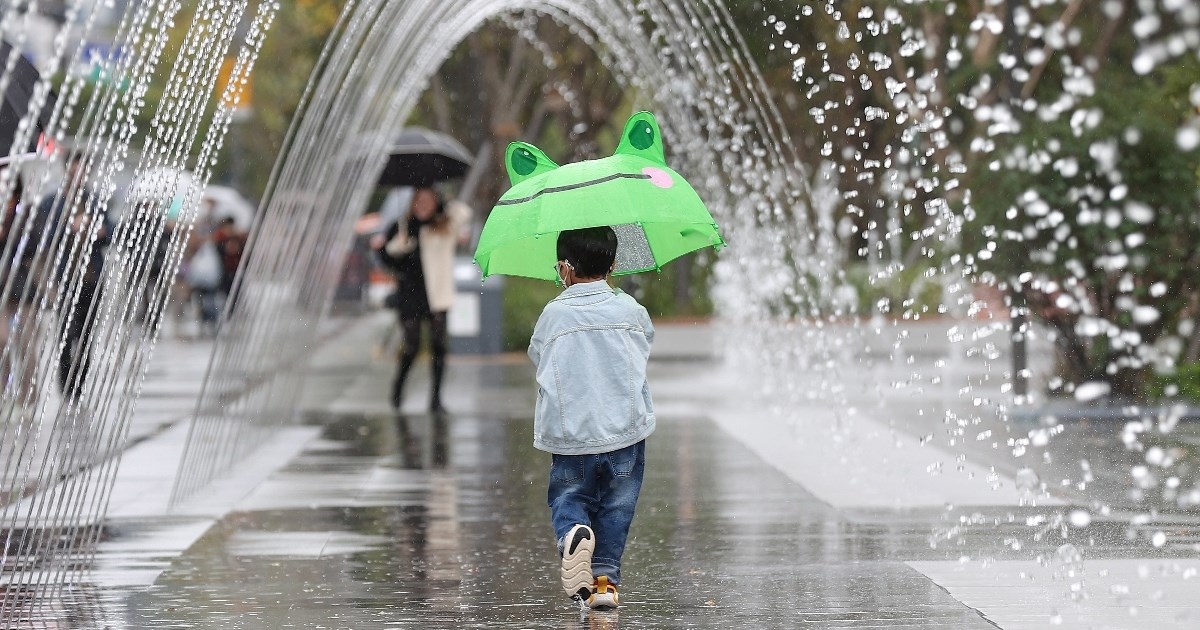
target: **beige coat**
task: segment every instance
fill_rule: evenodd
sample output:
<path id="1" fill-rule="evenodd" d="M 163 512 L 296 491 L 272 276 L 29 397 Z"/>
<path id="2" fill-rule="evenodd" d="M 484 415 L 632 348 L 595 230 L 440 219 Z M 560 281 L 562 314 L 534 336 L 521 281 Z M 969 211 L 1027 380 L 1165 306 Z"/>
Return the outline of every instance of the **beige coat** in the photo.
<path id="1" fill-rule="evenodd" d="M 454 277 L 454 257 L 457 244 L 464 228 L 471 219 L 472 209 L 463 202 L 453 200 L 446 203 L 447 224 L 440 228 L 429 225 L 422 226 L 418 235 L 421 263 L 430 309 L 435 312 L 448 310 L 453 305 L 456 291 Z M 415 246 L 404 229 L 400 229 L 395 236 L 384 246 L 391 256 L 400 256 L 412 251 Z"/>

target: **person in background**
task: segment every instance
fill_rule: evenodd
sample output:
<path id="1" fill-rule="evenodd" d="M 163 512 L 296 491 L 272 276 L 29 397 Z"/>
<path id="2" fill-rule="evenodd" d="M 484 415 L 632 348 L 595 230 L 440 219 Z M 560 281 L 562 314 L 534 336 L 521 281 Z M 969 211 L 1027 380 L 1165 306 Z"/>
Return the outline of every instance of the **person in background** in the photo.
<path id="1" fill-rule="evenodd" d="M 408 216 L 374 239 L 372 245 L 382 263 L 396 275 L 398 288 L 395 303 L 403 335 L 403 347 L 390 395 L 391 407 L 400 409 L 403 399 L 403 387 L 418 352 L 423 323 L 429 328 L 432 376 L 429 409 L 434 412 L 442 412 L 441 386 L 444 377 L 447 348 L 447 314 L 454 302 L 455 290 L 453 274 L 454 255 L 463 227 L 470 221 L 471 211 L 467 205 L 457 201 L 445 202 L 435 190 L 429 187 L 418 187 L 414 193 Z"/>
<path id="2" fill-rule="evenodd" d="M 191 262 L 203 243 L 197 228 L 189 229 L 177 224 L 173 229 L 182 229 L 185 238 L 179 264 L 175 270 L 167 308 L 171 308 L 171 316 L 174 321 L 174 336 L 178 339 L 189 338 L 190 316 L 194 300 L 193 293 L 188 280 L 188 272 Z M 198 217 L 211 216 L 214 203 L 211 199 L 202 199 Z"/>
<path id="3" fill-rule="evenodd" d="M 140 293 L 139 316 L 146 327 L 151 329 L 157 327 L 166 313 L 166 306 L 158 307 L 160 282 L 166 282 L 163 278 L 168 268 L 173 242 L 180 227 L 178 223 L 178 211 L 182 204 L 181 200 L 178 207 L 173 204 L 167 211 L 166 216 L 160 218 L 158 204 L 148 200 L 140 200 L 129 206 L 126 216 L 135 216 L 143 223 L 144 229 L 154 248 L 146 262 L 146 274 L 143 287 L 136 284 L 130 288 Z M 128 277 L 132 283 L 144 282 L 137 276 L 132 274 Z M 173 274 L 170 279 L 171 285 L 167 287 L 168 291 L 175 285 L 175 278 Z"/>
<path id="4" fill-rule="evenodd" d="M 220 220 L 213 234 L 213 241 L 222 263 L 222 275 L 219 290 L 228 304 L 227 311 L 231 312 L 236 305 L 233 293 L 233 286 L 237 271 L 241 263 L 247 240 L 246 233 L 237 228 L 235 220 L 231 217 L 226 217 Z"/>
<path id="5" fill-rule="evenodd" d="M 69 157 L 60 194 L 48 195 L 38 207 L 36 234 L 48 229 L 51 239 L 65 238 L 67 246 L 76 256 L 65 256 L 57 278 L 62 283 L 73 283 L 77 280 L 78 293 L 73 295 L 68 288 L 66 310 L 61 315 L 61 335 L 65 345 L 58 364 L 58 380 L 63 396 L 74 403 L 79 397 L 91 366 L 92 334 L 97 315 L 92 304 L 100 305 L 105 255 L 113 230 L 106 201 L 96 198 L 87 179 L 89 159 L 85 153 L 77 152 Z M 70 258 L 83 261 L 80 277 L 67 265 Z M 65 221 L 65 231 L 59 230 Z"/>
<path id="6" fill-rule="evenodd" d="M 22 228 L 19 219 L 27 207 L 23 200 L 24 192 L 22 182 L 18 175 L 12 194 L 5 208 L 0 226 L 0 247 L 9 254 L 10 258 L 0 270 L 4 275 L 11 276 L 12 282 L 0 302 L 0 341 L 3 350 L 0 356 L 0 385 L 5 400 L 36 400 L 37 396 L 33 374 L 37 364 L 30 359 L 34 354 L 34 328 L 28 306 L 31 297 L 26 295 L 32 264 L 32 249 L 21 244 Z"/>
<path id="7" fill-rule="evenodd" d="M 219 302 L 219 293 L 224 275 L 221 258 L 216 241 L 216 232 L 207 216 L 203 216 L 197 222 L 194 231 L 199 245 L 186 264 L 185 279 L 189 293 L 199 307 L 200 321 L 200 338 L 210 338 L 216 335 L 220 311 Z"/>

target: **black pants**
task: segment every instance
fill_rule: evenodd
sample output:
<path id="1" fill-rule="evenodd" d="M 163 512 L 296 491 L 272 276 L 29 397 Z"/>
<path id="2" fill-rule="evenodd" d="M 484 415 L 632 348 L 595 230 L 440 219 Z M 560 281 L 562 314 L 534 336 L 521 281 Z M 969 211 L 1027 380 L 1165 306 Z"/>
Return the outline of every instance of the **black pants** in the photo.
<path id="1" fill-rule="evenodd" d="M 91 356 L 91 338 L 95 317 L 91 307 L 99 295 L 99 286 L 86 282 L 81 286 L 79 295 L 68 317 L 64 317 L 62 321 L 61 333 L 65 342 L 65 346 L 59 360 L 58 375 L 60 390 L 66 399 L 77 400 L 90 368 Z"/>
<path id="2" fill-rule="evenodd" d="M 431 369 L 431 408 L 441 408 L 440 392 L 445 369 L 445 360 L 447 349 L 447 311 L 432 312 L 427 318 L 413 318 L 401 319 L 400 323 L 403 335 L 403 348 L 399 359 L 398 370 L 392 389 L 392 407 L 400 407 L 403 385 L 417 356 L 420 345 L 422 324 L 427 322 L 430 335 Z"/>

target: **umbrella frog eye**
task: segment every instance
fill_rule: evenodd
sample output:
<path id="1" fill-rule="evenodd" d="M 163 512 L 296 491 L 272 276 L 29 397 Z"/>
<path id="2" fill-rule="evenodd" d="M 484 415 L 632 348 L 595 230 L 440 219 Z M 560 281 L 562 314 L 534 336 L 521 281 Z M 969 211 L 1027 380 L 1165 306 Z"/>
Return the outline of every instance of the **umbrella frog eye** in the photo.
<path id="1" fill-rule="evenodd" d="M 537 158 L 527 149 L 522 148 L 512 152 L 510 161 L 513 171 L 520 175 L 528 175 L 534 172 L 538 165 Z"/>
<path id="2" fill-rule="evenodd" d="M 628 138 L 631 144 L 636 148 L 640 150 L 645 150 L 651 147 L 656 141 L 654 129 L 650 123 L 644 120 L 639 120 L 633 125 L 628 134 Z"/>

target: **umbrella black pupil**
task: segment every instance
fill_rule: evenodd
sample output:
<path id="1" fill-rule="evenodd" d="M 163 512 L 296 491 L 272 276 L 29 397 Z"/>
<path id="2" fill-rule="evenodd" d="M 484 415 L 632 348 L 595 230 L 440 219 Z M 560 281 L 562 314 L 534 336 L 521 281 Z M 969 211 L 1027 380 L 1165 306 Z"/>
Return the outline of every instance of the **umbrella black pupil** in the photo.
<path id="1" fill-rule="evenodd" d="M 653 128 L 647 121 L 643 120 L 637 122 L 631 130 L 629 136 L 629 140 L 634 147 L 639 150 L 645 150 L 651 147 L 655 141 L 655 136 Z"/>
<path id="2" fill-rule="evenodd" d="M 528 150 L 519 150 L 513 152 L 510 161 L 514 172 L 522 176 L 532 174 L 537 167 L 537 160 Z"/>

